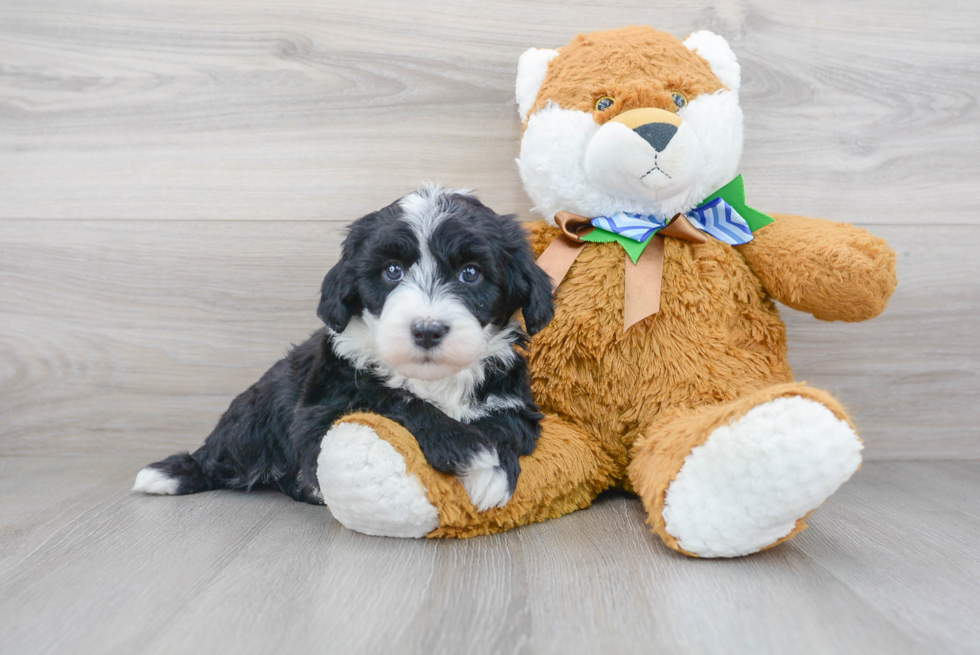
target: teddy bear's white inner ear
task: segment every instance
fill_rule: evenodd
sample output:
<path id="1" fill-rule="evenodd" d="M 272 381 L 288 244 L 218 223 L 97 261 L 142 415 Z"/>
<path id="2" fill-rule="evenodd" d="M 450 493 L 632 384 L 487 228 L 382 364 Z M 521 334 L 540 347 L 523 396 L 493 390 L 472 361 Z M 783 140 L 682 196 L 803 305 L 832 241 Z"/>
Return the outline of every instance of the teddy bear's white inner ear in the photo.
<path id="1" fill-rule="evenodd" d="M 516 98 L 521 119 L 526 119 L 529 112 L 536 100 L 538 92 L 545 78 L 550 61 L 559 54 L 558 50 L 549 49 L 529 48 L 519 58 L 516 82 Z"/>
<path id="2" fill-rule="evenodd" d="M 691 33 L 683 42 L 687 48 L 694 51 L 709 63 L 713 72 L 717 75 L 723 84 L 733 91 L 738 92 L 740 85 L 740 66 L 734 53 L 724 38 L 712 32 L 704 30 Z"/>

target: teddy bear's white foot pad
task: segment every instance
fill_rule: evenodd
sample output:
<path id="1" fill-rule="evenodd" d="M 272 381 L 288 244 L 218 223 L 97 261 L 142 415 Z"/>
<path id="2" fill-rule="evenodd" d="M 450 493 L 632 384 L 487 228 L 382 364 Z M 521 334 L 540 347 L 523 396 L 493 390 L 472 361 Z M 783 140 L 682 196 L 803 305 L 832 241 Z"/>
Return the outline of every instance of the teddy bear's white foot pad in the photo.
<path id="1" fill-rule="evenodd" d="M 788 535 L 798 520 L 817 507 L 851 477 L 860 465 L 862 445 L 852 428 L 821 403 L 797 396 L 778 398 L 759 405 L 728 425 L 715 429 L 706 442 L 691 451 L 666 493 L 663 515 L 667 532 L 676 538 L 682 549 L 703 557 L 734 557 L 756 552 Z"/>
<path id="2" fill-rule="evenodd" d="M 439 526 L 438 510 L 429 502 L 424 488 L 417 476 L 408 472 L 404 459 L 392 445 L 380 438 L 372 428 L 354 423 L 343 423 L 332 428 L 323 438 L 317 464 L 317 477 L 324 500 L 334 517 L 345 527 L 366 534 L 380 536 L 421 538 Z"/>

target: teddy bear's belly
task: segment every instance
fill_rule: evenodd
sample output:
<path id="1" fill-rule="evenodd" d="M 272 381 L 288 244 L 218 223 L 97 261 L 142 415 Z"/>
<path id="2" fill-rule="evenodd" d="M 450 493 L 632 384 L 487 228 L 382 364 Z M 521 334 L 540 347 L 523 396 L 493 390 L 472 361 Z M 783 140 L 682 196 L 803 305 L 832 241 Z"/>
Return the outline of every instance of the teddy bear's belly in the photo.
<path id="1" fill-rule="evenodd" d="M 660 311 L 622 333 L 625 254 L 618 244 L 587 244 L 556 295 L 556 317 L 550 326 L 532 340 L 530 360 L 536 398 L 544 411 L 570 419 L 605 443 L 616 461 L 628 462 L 628 450 L 639 433 L 656 420 L 660 411 L 680 405 L 695 406 L 728 401 L 765 386 L 791 380 L 791 372 L 786 356 L 785 328 L 775 307 L 739 253 L 720 241 L 698 245 L 667 239 Z"/>

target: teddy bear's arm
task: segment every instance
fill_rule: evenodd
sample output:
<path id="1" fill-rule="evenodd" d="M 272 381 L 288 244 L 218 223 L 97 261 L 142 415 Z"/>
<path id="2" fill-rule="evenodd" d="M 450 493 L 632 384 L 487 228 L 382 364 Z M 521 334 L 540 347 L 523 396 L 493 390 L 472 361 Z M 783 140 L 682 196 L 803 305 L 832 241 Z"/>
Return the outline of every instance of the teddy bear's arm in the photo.
<path id="1" fill-rule="evenodd" d="M 754 240 L 738 248 L 751 269 L 774 298 L 793 308 L 810 313 L 820 320 L 862 321 L 875 317 L 883 311 L 896 286 L 896 256 L 885 240 L 850 224 L 792 215 L 773 215 L 776 221 L 756 232 Z"/>

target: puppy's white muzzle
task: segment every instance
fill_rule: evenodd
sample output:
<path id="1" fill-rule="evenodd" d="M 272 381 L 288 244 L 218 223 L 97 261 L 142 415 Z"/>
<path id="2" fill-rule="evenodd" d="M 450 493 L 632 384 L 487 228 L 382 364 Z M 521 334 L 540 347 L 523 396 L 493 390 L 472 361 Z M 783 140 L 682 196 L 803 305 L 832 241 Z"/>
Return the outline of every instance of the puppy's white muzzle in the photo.
<path id="1" fill-rule="evenodd" d="M 699 140 L 693 129 L 675 114 L 660 109 L 646 108 L 624 112 L 603 125 L 591 139 L 585 153 L 584 164 L 586 176 L 592 184 L 608 193 L 641 201 L 662 201 L 687 192 L 696 181 L 704 162 Z"/>
<path id="2" fill-rule="evenodd" d="M 380 358 L 405 377 L 429 381 L 451 376 L 471 366 L 485 354 L 488 346 L 487 337 L 479 322 L 462 302 L 450 295 L 437 291 L 427 292 L 410 281 L 405 281 L 388 296 L 381 314 L 371 327 Z M 420 325 L 442 325 L 445 330 L 436 343 L 421 344 L 418 333 Z"/>

